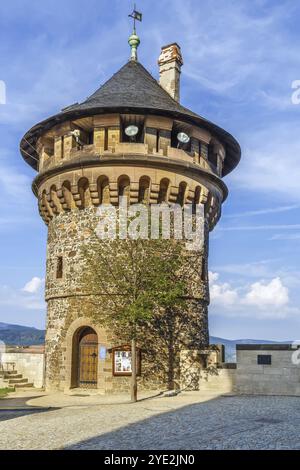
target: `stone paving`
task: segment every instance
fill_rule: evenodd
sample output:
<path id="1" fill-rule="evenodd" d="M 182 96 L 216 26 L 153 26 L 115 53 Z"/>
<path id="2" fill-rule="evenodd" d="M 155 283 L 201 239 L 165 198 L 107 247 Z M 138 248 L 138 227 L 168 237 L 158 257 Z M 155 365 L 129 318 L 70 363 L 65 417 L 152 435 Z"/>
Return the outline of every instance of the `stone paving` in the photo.
<path id="1" fill-rule="evenodd" d="M 221 396 L 200 392 L 186 392 L 174 397 L 150 397 L 144 396 L 142 401 L 135 404 L 129 404 L 127 396 L 110 397 L 97 395 L 85 396 L 69 396 L 58 394 L 49 396 L 31 397 L 27 395 L 27 408 L 22 411 L 12 409 L 13 401 L 10 397 L 10 406 L 0 412 L 1 429 L 0 438 L 0 449 L 79 449 L 132 450 L 139 449 L 154 450 L 237 449 L 300 449 L 300 397 L 252 396 Z M 0 409 L 5 407 L 6 400 L 0 400 Z M 38 407 L 32 409 L 29 405 Z"/>

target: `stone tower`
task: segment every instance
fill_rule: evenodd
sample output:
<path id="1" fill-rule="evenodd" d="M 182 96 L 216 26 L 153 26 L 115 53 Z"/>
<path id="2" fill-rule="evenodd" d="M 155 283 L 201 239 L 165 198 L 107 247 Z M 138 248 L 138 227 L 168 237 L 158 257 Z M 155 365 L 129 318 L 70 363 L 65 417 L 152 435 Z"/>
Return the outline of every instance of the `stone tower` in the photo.
<path id="1" fill-rule="evenodd" d="M 77 387 L 96 387 L 108 393 L 128 387 L 128 371 L 124 368 L 128 355 L 126 347 L 113 344 L 104 328 L 92 321 L 90 314 L 89 294 L 80 284 L 83 268 L 80 246 L 89 239 L 88 225 L 95 220 L 96 209 L 102 202 L 118 206 L 119 195 L 128 194 L 131 204 L 145 199 L 149 205 L 160 202 L 204 205 L 207 232 L 212 231 L 220 217 L 222 204 L 228 192 L 222 178 L 235 168 L 240 159 L 240 147 L 236 140 L 224 130 L 179 104 L 181 67 L 183 63 L 179 46 L 175 43 L 162 48 L 159 60 L 160 83 L 137 60 L 138 38 L 135 33 L 129 40 L 132 50 L 131 59 L 114 75 L 83 103 L 71 105 L 55 115 L 36 125 L 26 133 L 21 142 L 21 153 L 26 162 L 39 172 L 33 183 L 33 190 L 38 199 L 40 215 L 48 227 L 46 290 L 47 312 L 46 357 L 46 385 L 48 389 L 67 389 Z M 208 234 L 206 244 L 199 258 L 200 273 L 198 294 L 191 301 L 191 315 L 196 315 L 204 343 L 208 344 L 207 307 L 209 302 L 208 285 Z M 182 132 L 190 138 L 187 142 L 180 142 L 177 137 Z M 134 126 L 136 130 L 134 138 L 128 134 L 128 126 Z"/>

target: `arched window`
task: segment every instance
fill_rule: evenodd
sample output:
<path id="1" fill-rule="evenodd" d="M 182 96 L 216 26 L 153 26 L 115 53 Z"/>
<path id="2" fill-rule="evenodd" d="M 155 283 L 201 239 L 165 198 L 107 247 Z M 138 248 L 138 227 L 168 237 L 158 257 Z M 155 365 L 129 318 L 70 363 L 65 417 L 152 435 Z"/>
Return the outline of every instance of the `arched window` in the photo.
<path id="1" fill-rule="evenodd" d="M 146 176 L 144 176 L 140 179 L 139 186 L 139 197 L 138 199 L 139 203 L 146 204 L 148 204 L 150 200 L 150 178 Z"/>
<path id="2" fill-rule="evenodd" d="M 160 185 L 159 193 L 158 198 L 158 203 L 168 202 L 168 197 L 170 181 L 166 178 L 165 178 L 161 180 Z"/>
<path id="3" fill-rule="evenodd" d="M 105 176 L 101 176 L 98 178 L 97 185 L 99 197 L 99 200 L 100 204 L 109 204 L 110 202 L 110 196 L 109 181 L 107 177 Z"/>

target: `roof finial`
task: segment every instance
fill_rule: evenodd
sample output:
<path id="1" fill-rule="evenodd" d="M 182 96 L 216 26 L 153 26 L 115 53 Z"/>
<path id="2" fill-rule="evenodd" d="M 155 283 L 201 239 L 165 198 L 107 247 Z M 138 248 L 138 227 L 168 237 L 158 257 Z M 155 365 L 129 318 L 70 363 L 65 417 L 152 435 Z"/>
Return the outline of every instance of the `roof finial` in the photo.
<path id="1" fill-rule="evenodd" d="M 129 15 L 129 17 L 133 18 L 133 32 L 128 41 L 131 48 L 131 60 L 136 61 L 138 60 L 137 54 L 137 50 L 140 43 L 140 39 L 136 33 L 136 21 L 142 21 L 142 13 L 138 12 L 136 9 L 136 5 L 134 5 L 134 9 L 132 14 Z"/>

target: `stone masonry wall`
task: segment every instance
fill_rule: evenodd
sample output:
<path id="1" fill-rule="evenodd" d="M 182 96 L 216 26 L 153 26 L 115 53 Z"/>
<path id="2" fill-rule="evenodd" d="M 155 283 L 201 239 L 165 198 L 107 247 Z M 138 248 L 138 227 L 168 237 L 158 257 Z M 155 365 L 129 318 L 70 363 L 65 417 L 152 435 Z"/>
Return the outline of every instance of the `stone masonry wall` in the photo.
<path id="1" fill-rule="evenodd" d="M 269 345 L 268 351 L 268 345 L 264 345 L 263 350 L 257 349 L 241 350 L 237 347 L 237 363 L 236 392 L 243 394 L 287 395 L 300 396 L 300 369 L 299 364 L 292 360 L 294 354 L 298 360 L 300 355 L 299 352 L 286 345 L 285 350 L 279 348 L 278 345 Z M 257 355 L 271 355 L 271 365 L 258 365 Z M 282 348 L 285 346 L 281 345 Z"/>
<path id="2" fill-rule="evenodd" d="M 86 267 L 86 262 L 81 247 L 83 243 L 89 243 L 93 228 L 97 222 L 96 211 L 94 207 L 80 210 L 77 209 L 59 214 L 49 222 L 47 255 L 46 296 L 48 305 L 46 343 L 46 388 L 51 389 L 59 389 L 63 390 L 72 386 L 72 345 L 73 335 L 79 326 L 92 326 L 98 334 L 99 346 L 103 346 L 108 349 L 121 343 L 115 344 L 113 339 L 103 328 L 101 324 L 95 323 L 95 316 L 91 310 L 95 307 L 93 303 L 93 297 L 82 281 Z M 191 298 L 188 307 L 190 319 L 185 325 L 182 332 L 186 337 L 192 349 L 198 349 L 208 344 L 207 307 L 209 300 L 207 274 L 207 265 L 208 247 L 206 243 L 204 251 L 198 253 L 196 262 L 191 263 L 187 256 L 187 275 L 190 275 Z M 104 391 L 115 392 L 128 390 L 130 378 L 126 377 L 112 377 L 112 358 L 108 351 L 105 360 L 99 360 L 98 377 L 98 387 Z M 157 372 L 155 352 L 143 353 L 141 385 L 147 388 L 157 388 L 163 386 L 163 377 Z M 62 257 L 62 277 L 57 279 L 58 259 Z M 151 374 L 144 374 L 146 369 L 150 370 Z M 208 240 L 208 230 L 205 238 Z"/>

